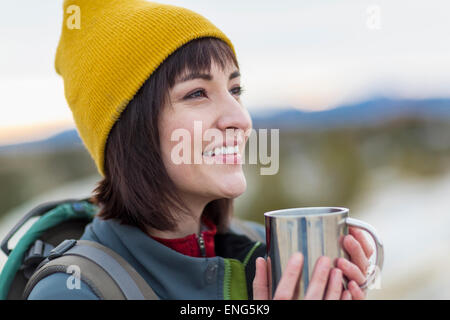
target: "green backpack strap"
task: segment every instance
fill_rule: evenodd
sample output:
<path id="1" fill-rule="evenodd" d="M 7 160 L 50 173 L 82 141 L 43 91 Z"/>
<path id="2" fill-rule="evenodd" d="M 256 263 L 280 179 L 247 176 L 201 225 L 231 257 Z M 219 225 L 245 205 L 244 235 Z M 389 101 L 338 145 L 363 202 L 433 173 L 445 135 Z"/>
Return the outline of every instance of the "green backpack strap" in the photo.
<path id="1" fill-rule="evenodd" d="M 75 240 L 66 240 L 52 250 L 48 258 L 42 262 L 27 284 L 24 291 L 24 300 L 28 297 L 35 285 L 42 279 L 53 273 L 72 273 L 67 269 L 72 266 L 77 266 L 79 271 L 78 277 L 88 285 L 91 289 L 100 299 L 109 300 L 157 300 L 159 298 L 148 284 L 128 262 L 112 250 L 96 242 L 84 240 Z"/>
<path id="2" fill-rule="evenodd" d="M 92 220 L 98 208 L 85 200 L 67 199 L 60 201 L 52 202 L 43 204 L 35 208 L 30 212 L 26 214 L 1 242 L 1 248 L 8 257 L 1 271 L 0 278 L 0 300 L 7 299 L 20 299 L 29 277 L 36 267 L 45 257 L 52 248 L 55 247 L 65 239 L 76 238 L 80 236 L 83 232 L 85 225 Z M 39 217 L 19 240 L 12 251 L 8 247 L 8 242 L 22 227 L 26 223 L 33 217 Z"/>

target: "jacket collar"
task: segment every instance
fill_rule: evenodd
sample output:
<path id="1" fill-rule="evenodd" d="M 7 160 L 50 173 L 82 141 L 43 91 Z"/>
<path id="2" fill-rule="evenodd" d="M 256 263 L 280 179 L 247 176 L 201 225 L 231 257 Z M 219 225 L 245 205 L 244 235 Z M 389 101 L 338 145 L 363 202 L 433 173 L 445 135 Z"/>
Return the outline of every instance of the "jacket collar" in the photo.
<path id="1" fill-rule="evenodd" d="M 147 281 L 158 296 L 162 299 L 213 299 L 223 300 L 223 291 L 225 267 L 224 258 L 235 258 L 240 260 L 253 244 L 247 237 L 231 234 L 216 234 L 216 257 L 191 257 L 180 253 L 169 248 L 150 237 L 138 228 L 130 225 L 120 224 L 116 219 L 102 220 L 96 216 L 91 224 L 87 226 L 81 239 L 96 241 L 110 248 L 120 255 L 135 268 L 138 273 Z M 246 283 L 249 285 L 249 278 Z"/>
<path id="2" fill-rule="evenodd" d="M 193 257 L 212 257 L 216 256 L 215 252 L 214 237 L 217 231 L 217 228 L 213 222 L 207 218 L 203 218 L 201 222 L 202 222 L 200 234 L 203 243 L 201 246 L 199 236 L 195 233 L 179 238 L 170 239 L 151 236 L 154 239 L 172 249 L 180 253 Z"/>

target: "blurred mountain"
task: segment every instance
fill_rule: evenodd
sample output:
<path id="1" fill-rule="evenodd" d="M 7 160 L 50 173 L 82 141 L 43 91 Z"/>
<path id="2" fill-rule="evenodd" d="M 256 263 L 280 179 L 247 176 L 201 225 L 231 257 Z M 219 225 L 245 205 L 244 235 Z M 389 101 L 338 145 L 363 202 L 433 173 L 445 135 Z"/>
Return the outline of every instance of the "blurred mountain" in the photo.
<path id="1" fill-rule="evenodd" d="M 314 112 L 306 112 L 291 107 L 250 110 L 254 128 L 276 128 L 292 130 L 315 130 L 339 128 L 360 127 L 374 126 L 397 119 L 408 118 L 414 118 L 426 120 L 439 120 L 450 121 L 450 99 L 399 100 L 384 98 L 378 98 L 350 105 L 345 105 L 332 109 Z M 44 140 L 4 146 L 0 146 L 0 153 L 28 151 L 41 151 L 45 150 L 81 148 L 82 144 L 80 137 L 75 129 L 69 129 Z"/>
<path id="2" fill-rule="evenodd" d="M 24 152 L 47 151 L 52 151 L 64 149 L 78 149 L 82 147 L 82 142 L 79 136 L 77 131 L 74 129 L 69 129 L 54 135 L 46 139 L 10 145 L 0 146 L 0 153 L 7 153 L 12 152 L 17 153 Z"/>
<path id="3" fill-rule="evenodd" d="M 404 118 L 414 118 L 428 120 L 433 120 L 437 119 L 450 121 L 450 99 L 403 100 L 396 100 L 384 98 L 378 98 L 356 104 L 342 106 L 332 109 L 314 112 L 307 112 L 292 108 L 287 108 L 280 110 L 271 109 L 253 113 L 252 118 L 254 128 L 272 128 L 295 129 L 325 129 L 347 127 L 355 127 L 376 126 L 383 122 Z"/>

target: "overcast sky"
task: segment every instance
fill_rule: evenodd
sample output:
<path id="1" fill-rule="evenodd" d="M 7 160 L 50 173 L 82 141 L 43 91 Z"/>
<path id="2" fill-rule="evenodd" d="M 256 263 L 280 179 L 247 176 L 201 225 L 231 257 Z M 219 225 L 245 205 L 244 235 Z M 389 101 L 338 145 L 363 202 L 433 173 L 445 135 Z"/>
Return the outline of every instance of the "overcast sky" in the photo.
<path id="1" fill-rule="evenodd" d="M 205 16 L 229 36 L 235 46 L 241 67 L 242 83 L 246 90 L 242 99 L 249 109 L 289 106 L 310 110 L 319 110 L 380 95 L 417 98 L 450 96 L 450 2 L 443 0 L 418 1 L 414 0 L 367 1 L 363 0 L 319 1 L 282 0 L 278 1 L 252 0 L 238 1 L 168 0 L 159 2 L 186 7 Z M 73 124 L 71 113 L 64 96 L 63 81 L 54 71 L 54 56 L 60 34 L 62 19 L 62 0 L 23 0 L 2 2 L 0 13 L 0 129 L 0 145 L 50 133 Z"/>

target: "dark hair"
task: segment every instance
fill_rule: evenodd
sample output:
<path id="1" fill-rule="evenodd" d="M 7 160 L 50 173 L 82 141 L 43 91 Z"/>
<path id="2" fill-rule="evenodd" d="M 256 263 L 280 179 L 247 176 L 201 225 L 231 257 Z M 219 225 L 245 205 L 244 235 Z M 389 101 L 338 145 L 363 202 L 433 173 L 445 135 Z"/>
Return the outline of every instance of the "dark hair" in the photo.
<path id="1" fill-rule="evenodd" d="M 158 122 L 160 111 L 167 101 L 169 89 L 173 87 L 178 76 L 188 71 L 197 71 L 210 72 L 212 59 L 223 69 L 232 61 L 239 70 L 239 65 L 233 52 L 227 44 L 220 39 L 208 37 L 193 40 L 182 46 L 167 58 L 152 74 L 141 87 L 122 113 L 110 132 L 105 149 L 104 177 L 96 186 L 92 199 L 100 208 L 98 216 L 104 219 L 116 218 L 122 223 L 133 225 L 145 230 L 146 226 L 163 231 L 168 230 L 174 230 L 176 226 L 176 220 L 182 214 L 190 214 L 186 206 L 174 191 L 176 186 L 169 177 L 162 160 L 161 153 L 158 128 Z M 227 228 L 232 212 L 233 200 L 224 198 L 211 201 L 204 209 L 203 215 L 212 220 L 217 226 L 218 232 L 223 232 Z M 176 215 L 172 209 L 178 209 Z"/>

